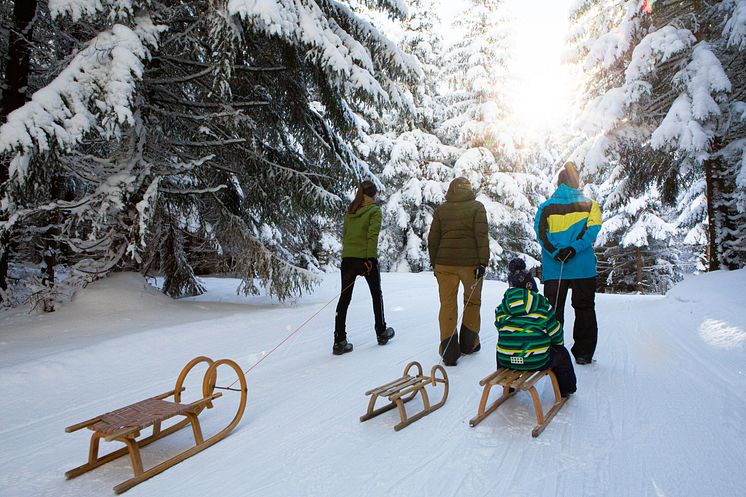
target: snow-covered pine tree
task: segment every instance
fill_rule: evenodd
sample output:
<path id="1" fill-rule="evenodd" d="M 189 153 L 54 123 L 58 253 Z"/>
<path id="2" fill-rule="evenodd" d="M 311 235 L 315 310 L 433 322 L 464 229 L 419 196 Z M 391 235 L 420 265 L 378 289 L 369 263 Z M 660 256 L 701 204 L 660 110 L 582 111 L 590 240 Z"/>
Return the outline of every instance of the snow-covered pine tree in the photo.
<path id="1" fill-rule="evenodd" d="M 311 218 L 341 208 L 338 194 L 367 172 L 348 144 L 359 126 L 352 109 L 357 106 L 382 107 L 406 104 L 400 82 L 417 76 L 417 61 L 401 52 L 394 44 L 342 2 L 265 2 L 264 8 L 245 0 L 196 0 L 176 3 L 55 0 L 40 8 L 42 17 L 54 18 L 55 36 L 35 41 L 35 52 L 66 49 L 61 65 L 32 68 L 40 78 L 30 102 L 10 114 L 0 130 L 0 150 L 10 178 L 3 186 L 3 223 L 0 230 L 11 239 L 10 263 L 20 267 L 41 263 L 37 246 L 45 236 L 58 246 L 56 263 L 79 277 L 125 268 L 166 272 L 165 291 L 174 296 L 200 292 L 190 246 L 211 251 L 229 263 L 229 269 L 243 279 L 242 291 L 255 293 L 262 287 L 283 299 L 309 286 L 313 280 L 313 237 L 317 235 Z M 380 5 L 399 17 L 405 13 L 402 4 L 385 2 Z"/>
<path id="2" fill-rule="evenodd" d="M 29 0 L 25 2 L 16 2 L 4 1 L 0 2 L 0 55 L 0 115 L 0 122 L 4 121 L 9 113 L 20 107 L 25 103 L 29 87 L 30 63 L 30 44 L 33 37 L 37 7 L 37 0 Z M 0 302 L 7 301 L 10 238 L 8 233 L 0 232 Z M 0 164 L 0 185 L 8 180 L 8 169 L 5 164 Z M 6 220 L 3 216 L 0 220 Z"/>
<path id="3" fill-rule="evenodd" d="M 449 182 L 453 179 L 453 165 L 462 150 L 444 145 L 436 136 L 418 129 L 399 134 L 393 132 L 371 136 L 371 157 L 377 161 L 374 169 L 385 186 L 383 211 L 384 219 L 379 244 L 379 250 L 382 266 L 386 269 L 397 271 L 414 272 L 430 269 L 427 245 L 427 236 L 432 220 L 434 209 L 444 201 Z"/>
<path id="4" fill-rule="evenodd" d="M 708 268 L 707 254 L 708 240 L 708 221 L 706 185 L 704 178 L 700 178 L 682 193 L 676 204 L 677 215 L 675 223 L 682 238 L 682 244 L 680 248 L 682 252 L 683 267 L 684 271 L 694 269 L 705 272 Z"/>
<path id="5" fill-rule="evenodd" d="M 501 277 L 506 276 L 507 265 L 512 258 L 528 256 L 536 258 L 539 254 L 533 227 L 534 214 L 539 205 L 532 205 L 525 192 L 531 185 L 530 177 L 524 174 L 505 172 L 506 166 L 500 167 L 500 161 L 486 147 L 468 148 L 454 164 L 454 175 L 467 178 L 477 191 L 477 199 L 485 205 L 488 220 L 490 243 L 490 272 Z"/>
<path id="6" fill-rule="evenodd" d="M 416 56 L 422 68 L 422 76 L 406 87 L 413 103 L 411 108 L 387 110 L 384 115 L 383 124 L 360 145 L 373 170 L 381 181 L 384 217 L 379 246 L 382 268 L 398 271 L 422 271 L 430 268 L 426 241 L 434 208 L 443 202 L 448 185 L 453 176 L 453 166 L 462 150 L 444 145 L 434 133 L 435 118 L 439 114 L 437 92 L 440 71 L 438 64 L 442 49 L 433 0 L 416 0 L 410 4 L 410 16 L 403 25 L 403 35 L 400 44 L 403 50 Z"/>
<path id="7" fill-rule="evenodd" d="M 443 40 L 440 34 L 440 29 L 442 22 L 437 13 L 437 6 L 435 0 L 410 0 L 409 5 L 410 16 L 403 24 L 403 35 L 400 45 L 402 50 L 417 57 L 422 70 L 421 77 L 411 83 L 407 88 L 411 93 L 414 108 L 413 112 L 400 112 L 399 117 L 396 121 L 398 130 L 405 131 L 415 128 L 420 129 L 428 133 L 434 132 L 438 116 L 442 111 L 437 97 L 441 78 L 441 70 L 439 65 L 443 52 Z"/>
<path id="8" fill-rule="evenodd" d="M 511 115 L 508 93 L 510 67 L 509 24 L 505 3 L 499 0 L 471 0 L 453 25 L 462 35 L 445 53 L 442 60 L 443 90 L 441 97 L 441 119 L 436 133 L 446 143 L 458 146 L 464 150 L 454 166 L 454 176 L 465 176 L 479 192 L 478 199 L 484 203 L 488 214 L 491 258 L 490 273 L 502 275 L 510 258 L 519 255 L 538 256 L 533 229 L 533 215 L 539 204 L 533 205 L 526 194 L 535 187 L 533 179 L 522 170 L 526 164 L 516 151 L 516 141 L 511 132 Z"/>
<path id="9" fill-rule="evenodd" d="M 604 222 L 596 242 L 600 249 L 598 254 L 599 278 L 602 286 L 614 292 L 664 293 L 674 284 L 682 278 L 682 263 L 676 225 L 666 220 L 670 215 L 671 208 L 666 209 L 662 204 L 659 193 L 654 186 L 635 198 L 619 195 L 615 184 L 621 180 L 622 168 L 617 165 L 604 183 L 595 188 L 591 187 L 604 215 Z"/>
<path id="10" fill-rule="evenodd" d="M 533 140 L 524 140 L 513 162 L 516 166 L 514 171 L 510 172 L 511 177 L 516 181 L 531 207 L 530 216 L 535 217 L 537 208 L 556 190 L 556 185 L 552 182 L 552 178 L 566 162 L 566 152 L 564 144 L 569 138 L 556 131 L 552 134 Z M 531 228 L 528 233 L 523 232 L 521 236 L 526 236 L 515 247 L 513 251 L 525 259 L 529 268 L 540 266 L 541 248 L 532 227 L 525 226 L 525 230 Z"/>
<path id="11" fill-rule="evenodd" d="M 442 64 L 443 82 L 446 88 L 443 98 L 443 115 L 437 132 L 444 142 L 465 148 L 485 147 L 495 156 L 514 156 L 515 146 L 509 123 L 509 100 L 506 92 L 509 81 L 509 67 L 510 55 L 508 21 L 503 0 L 470 0 L 464 11 L 458 17 L 453 25 L 463 36 L 444 53 Z"/>
<path id="12" fill-rule="evenodd" d="M 746 64 L 746 3 L 742 1 L 706 2 L 679 2 L 639 0 L 605 2 L 587 0 L 578 3 L 574 15 L 576 27 L 572 42 L 574 59 L 581 63 L 589 77 L 585 93 L 590 102 L 581 125 L 588 139 L 578 154 L 591 173 L 610 161 L 618 161 L 624 168 L 624 177 L 629 177 L 630 195 L 640 195 L 651 184 L 657 184 L 664 200 L 672 204 L 691 185 L 698 186 L 700 177 L 705 179 L 709 224 L 710 268 L 743 266 L 746 262 L 744 231 L 743 189 L 741 180 L 744 154 L 743 69 Z M 620 150 L 631 145 L 641 148 L 651 159 L 645 164 L 619 162 Z"/>

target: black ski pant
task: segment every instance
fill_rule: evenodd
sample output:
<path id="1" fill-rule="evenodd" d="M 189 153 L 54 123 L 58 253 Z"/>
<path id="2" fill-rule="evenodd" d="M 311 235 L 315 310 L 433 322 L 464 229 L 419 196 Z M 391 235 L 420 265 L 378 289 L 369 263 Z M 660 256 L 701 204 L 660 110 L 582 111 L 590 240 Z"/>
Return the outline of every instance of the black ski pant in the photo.
<path id="1" fill-rule="evenodd" d="M 377 334 L 382 334 L 386 331 L 381 286 L 380 270 L 377 260 L 371 259 L 372 267 L 370 271 L 365 266 L 367 259 L 355 258 L 343 258 L 341 266 L 341 286 L 342 290 L 336 310 L 334 340 L 336 344 L 346 339 L 346 320 L 348 308 L 351 301 L 356 278 L 361 275 L 365 278 L 371 294 L 375 321 L 375 330 Z"/>
<path id="2" fill-rule="evenodd" d="M 561 396 L 565 398 L 568 394 L 576 392 L 577 382 L 570 354 L 564 346 L 560 345 L 552 345 L 549 352 L 550 358 L 549 363 L 547 367 L 551 369 L 556 376 Z"/>
<path id="3" fill-rule="evenodd" d="M 549 280 L 544 282 L 544 295 L 555 308 L 555 314 L 558 321 L 564 325 L 564 309 L 568 290 L 572 289 L 571 303 L 575 313 L 573 333 L 574 344 L 570 350 L 575 358 L 592 359 L 597 343 L 598 328 L 595 310 L 596 277 L 591 278 L 561 280 Z"/>

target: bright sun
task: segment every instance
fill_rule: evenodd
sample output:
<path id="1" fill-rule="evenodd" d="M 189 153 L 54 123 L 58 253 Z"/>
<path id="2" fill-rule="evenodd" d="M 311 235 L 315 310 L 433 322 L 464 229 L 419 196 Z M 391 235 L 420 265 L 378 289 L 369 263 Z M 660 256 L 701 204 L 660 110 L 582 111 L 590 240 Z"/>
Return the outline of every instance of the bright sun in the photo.
<path id="1" fill-rule="evenodd" d="M 511 24 L 513 47 L 512 75 L 514 83 L 509 90 L 516 129 L 515 133 L 530 138 L 535 138 L 560 127 L 565 123 L 571 110 L 572 75 L 569 68 L 561 63 L 568 23 L 567 17 L 570 0 L 507 0 L 505 4 L 512 18 Z M 468 3 L 464 0 L 441 0 L 441 19 L 446 23 L 457 15 Z M 446 43 L 453 42 L 458 33 L 444 28 Z"/>
<path id="2" fill-rule="evenodd" d="M 562 64 L 562 56 L 568 24 L 567 15 L 569 0 L 509 0 L 507 4 L 511 7 L 514 20 L 513 41 L 514 39 L 513 64 L 516 86 L 513 91 L 513 109 L 518 125 L 524 132 L 535 135 L 558 127 L 565 123 L 571 110 L 571 79 L 570 68 Z"/>

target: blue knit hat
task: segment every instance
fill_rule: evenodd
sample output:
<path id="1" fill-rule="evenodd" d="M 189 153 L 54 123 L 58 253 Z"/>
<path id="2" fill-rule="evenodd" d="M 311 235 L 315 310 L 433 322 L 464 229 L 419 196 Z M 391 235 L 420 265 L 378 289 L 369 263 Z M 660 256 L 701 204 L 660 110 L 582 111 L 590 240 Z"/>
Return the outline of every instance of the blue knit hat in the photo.
<path id="1" fill-rule="evenodd" d="M 508 269 L 508 282 L 510 287 L 521 288 L 537 291 L 538 289 L 537 283 L 531 274 L 530 271 L 526 270 L 526 264 L 524 260 L 517 258 L 515 258 L 509 262 Z"/>

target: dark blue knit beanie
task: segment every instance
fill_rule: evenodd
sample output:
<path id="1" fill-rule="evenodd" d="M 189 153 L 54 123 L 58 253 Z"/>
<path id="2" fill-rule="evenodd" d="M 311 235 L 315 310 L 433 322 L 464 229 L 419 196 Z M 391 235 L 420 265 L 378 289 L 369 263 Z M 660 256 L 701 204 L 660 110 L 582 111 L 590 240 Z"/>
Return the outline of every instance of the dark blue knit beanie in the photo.
<path id="1" fill-rule="evenodd" d="M 521 288 L 537 291 L 538 287 L 535 280 L 531 274 L 526 268 L 525 260 L 515 258 L 509 262 L 508 269 L 508 282 L 510 287 Z"/>

